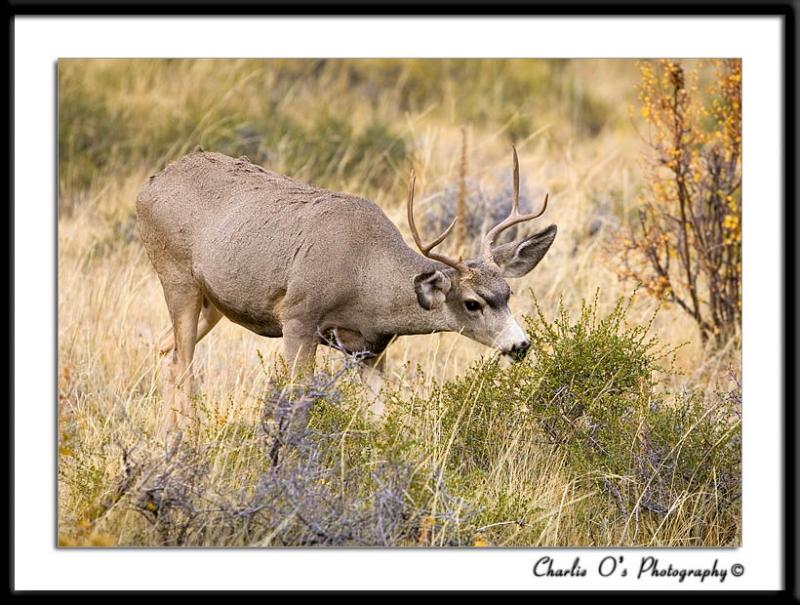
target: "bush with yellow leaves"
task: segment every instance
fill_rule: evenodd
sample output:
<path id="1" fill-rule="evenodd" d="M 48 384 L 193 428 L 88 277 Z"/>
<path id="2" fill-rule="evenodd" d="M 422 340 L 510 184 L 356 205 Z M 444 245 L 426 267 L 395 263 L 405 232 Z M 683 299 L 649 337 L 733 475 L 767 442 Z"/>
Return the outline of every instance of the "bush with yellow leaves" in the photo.
<path id="1" fill-rule="evenodd" d="M 741 316 L 741 95 L 742 73 L 740 59 L 712 61 L 714 77 L 710 86 L 699 86 L 702 63 L 691 70 L 672 60 L 641 63 L 640 99 L 645 128 L 642 134 L 652 152 L 644 161 L 647 180 L 634 228 L 616 242 L 624 261 L 619 271 L 621 276 L 640 282 L 651 295 L 665 302 L 677 304 L 696 321 L 703 342 L 721 346 L 738 333 Z"/>

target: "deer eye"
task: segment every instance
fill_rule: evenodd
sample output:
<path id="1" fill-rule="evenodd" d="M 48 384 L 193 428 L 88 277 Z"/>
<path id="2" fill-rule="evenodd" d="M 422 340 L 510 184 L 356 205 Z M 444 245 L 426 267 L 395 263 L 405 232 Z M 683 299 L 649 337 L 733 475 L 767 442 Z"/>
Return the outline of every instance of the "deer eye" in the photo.
<path id="1" fill-rule="evenodd" d="M 481 310 L 482 308 L 481 304 L 474 300 L 465 300 L 464 305 L 467 310 L 471 312 L 476 312 Z"/>

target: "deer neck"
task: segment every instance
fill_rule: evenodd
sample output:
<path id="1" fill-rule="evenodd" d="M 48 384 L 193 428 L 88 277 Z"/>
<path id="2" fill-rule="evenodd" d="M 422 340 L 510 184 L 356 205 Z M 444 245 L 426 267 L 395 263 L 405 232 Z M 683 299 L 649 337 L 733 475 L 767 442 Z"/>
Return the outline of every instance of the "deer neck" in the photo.
<path id="1" fill-rule="evenodd" d="M 454 330 L 445 304 L 435 309 L 426 310 L 418 302 L 413 279 L 421 273 L 437 270 L 446 271 L 448 266 L 419 255 L 409 249 L 409 253 L 399 258 L 395 268 L 393 286 L 385 291 L 381 301 L 377 305 L 381 319 L 381 331 L 395 335 L 415 335 Z"/>

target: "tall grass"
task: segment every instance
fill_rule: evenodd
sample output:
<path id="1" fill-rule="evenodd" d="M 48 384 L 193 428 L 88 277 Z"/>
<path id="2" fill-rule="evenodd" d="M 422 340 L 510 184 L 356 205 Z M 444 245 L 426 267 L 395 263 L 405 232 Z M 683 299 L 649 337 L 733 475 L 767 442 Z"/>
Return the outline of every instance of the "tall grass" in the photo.
<path id="1" fill-rule="evenodd" d="M 711 482 L 697 481 L 669 502 L 670 513 L 644 512 L 626 500 L 625 509 L 600 476 L 611 468 L 591 457 L 584 460 L 522 430 L 523 425 L 481 408 L 466 385 L 487 349 L 453 333 L 400 338 L 387 352 L 388 421 L 377 426 L 363 417 L 357 385 L 342 377 L 339 401 L 315 404 L 307 449 L 297 448 L 295 474 L 271 475 L 261 423 L 265 394 L 273 392 L 281 341 L 260 338 L 224 320 L 198 347 L 195 363 L 203 428 L 187 449 L 169 453 L 153 435 L 160 408 L 160 364 L 155 341 L 169 321 L 158 281 L 137 238 L 134 199 L 145 178 L 196 145 L 237 156 L 243 154 L 271 169 L 324 186 L 368 196 L 407 234 L 402 202 L 410 166 L 417 168 L 420 201 L 431 221 L 456 200 L 463 180 L 464 211 L 476 213 L 476 198 L 501 202 L 510 171 L 510 143 L 519 147 L 524 195 L 552 194 L 547 220 L 560 226 L 552 251 L 532 274 L 513 283 L 512 311 L 536 318 L 531 289 L 545 318 L 555 318 L 561 304 L 570 317 L 578 317 L 583 301 L 595 299 L 596 315 L 608 317 L 632 287 L 619 281 L 607 250 L 608 226 L 623 225 L 635 217 L 636 197 L 644 185 L 637 161 L 643 145 L 627 116 L 627 104 L 636 102 L 637 65 L 626 61 L 438 61 L 68 60 L 59 62 L 59 534 L 64 545 L 230 544 L 243 545 L 382 543 L 409 545 L 736 545 L 740 535 L 736 505 L 722 510 Z M 637 295 L 626 312 L 626 321 L 675 351 L 671 373 L 660 376 L 656 391 L 691 394 L 692 413 L 709 411 L 738 388 L 740 356 L 738 341 L 713 352 L 702 343 L 693 320 L 667 304 L 653 318 L 657 302 Z M 350 514 L 350 532 L 316 534 L 294 516 L 291 498 L 276 503 L 260 519 L 264 532 L 225 523 L 276 485 L 328 501 L 338 494 L 337 508 L 315 507 L 321 516 L 307 521 L 321 529 L 330 517 Z M 185 518 L 160 525 L 151 517 L 164 504 L 141 494 L 190 483 L 204 486 L 205 505 L 185 494 L 195 511 L 216 508 L 219 516 L 179 533 Z M 664 420 L 654 429 L 665 441 L 680 442 L 680 431 Z M 478 441 L 463 443 L 470 430 L 493 431 L 483 454 Z M 321 351 L 319 363 L 335 369 L 341 362 Z M 442 399 L 446 389 L 463 388 L 462 396 Z M 667 410 L 688 400 L 666 398 Z M 464 157 L 462 128 L 470 133 Z M 465 231 L 466 247 L 477 233 Z"/>

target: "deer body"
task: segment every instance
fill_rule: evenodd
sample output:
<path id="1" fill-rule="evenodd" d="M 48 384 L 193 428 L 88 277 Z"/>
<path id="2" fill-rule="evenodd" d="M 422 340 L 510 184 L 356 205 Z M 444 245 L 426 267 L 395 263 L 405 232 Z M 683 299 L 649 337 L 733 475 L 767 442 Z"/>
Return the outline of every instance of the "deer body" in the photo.
<path id="1" fill-rule="evenodd" d="M 162 353 L 169 353 L 168 384 L 180 390 L 182 414 L 188 414 L 188 390 L 191 379 L 190 367 L 195 345 L 223 316 L 264 337 L 283 337 L 287 364 L 296 369 L 312 369 L 317 345 L 334 341 L 349 352 L 366 351 L 378 356 L 394 336 L 456 330 L 506 353 L 527 348 L 527 339 L 507 309 L 509 291 L 500 267 L 478 260 L 458 265 L 434 254 L 420 255 L 406 244 L 399 230 L 374 203 L 357 196 L 316 188 L 251 164 L 246 158 L 234 159 L 221 154 L 198 151 L 181 158 L 150 178 L 136 199 L 140 236 L 160 279 L 173 325 L 162 341 Z M 476 298 L 484 307 L 480 321 L 463 304 L 465 297 Z M 544 237 L 548 248 L 556 230 Z M 505 244 L 507 257 L 516 251 Z"/>

